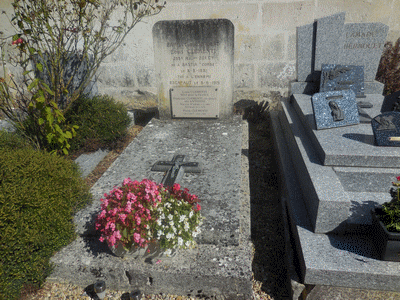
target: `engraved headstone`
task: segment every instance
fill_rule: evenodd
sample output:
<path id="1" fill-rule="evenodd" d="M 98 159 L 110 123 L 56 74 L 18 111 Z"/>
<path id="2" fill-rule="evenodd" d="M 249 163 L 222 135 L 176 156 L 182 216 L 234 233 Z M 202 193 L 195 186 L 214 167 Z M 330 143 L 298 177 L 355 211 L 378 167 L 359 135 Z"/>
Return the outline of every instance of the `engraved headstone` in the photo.
<path id="1" fill-rule="evenodd" d="M 312 98 L 312 103 L 316 126 L 316 130 L 359 124 L 359 117 L 355 94 L 352 90 L 345 90 L 341 91 L 331 91 L 320 93 L 316 93 Z"/>
<path id="2" fill-rule="evenodd" d="M 362 66 L 341 65 L 331 64 L 323 64 L 322 66 L 320 86 L 320 92 L 332 91 L 341 90 L 345 90 L 352 89 L 356 95 L 356 97 L 360 98 L 364 97 L 364 67 Z"/>
<path id="3" fill-rule="evenodd" d="M 345 65 L 347 64 L 352 65 L 364 66 L 364 80 L 370 82 L 375 80 L 376 74 L 388 32 L 388 26 L 381 23 L 350 23 L 345 24 L 344 43 L 341 50 L 339 63 Z"/>
<path id="4" fill-rule="evenodd" d="M 375 143 L 378 146 L 395 146 L 400 147 L 400 112 L 387 112 L 373 118 L 371 122 L 372 127 L 374 135 Z"/>
<path id="5" fill-rule="evenodd" d="M 173 117 L 186 118 L 208 118 L 213 117 L 224 118 L 232 114 L 233 106 L 233 81 L 234 59 L 234 27 L 231 21 L 224 19 L 210 19 L 206 20 L 195 20 L 161 21 L 156 23 L 153 28 L 153 37 L 154 41 L 156 77 L 158 81 L 158 105 L 161 118 L 166 119 Z"/>

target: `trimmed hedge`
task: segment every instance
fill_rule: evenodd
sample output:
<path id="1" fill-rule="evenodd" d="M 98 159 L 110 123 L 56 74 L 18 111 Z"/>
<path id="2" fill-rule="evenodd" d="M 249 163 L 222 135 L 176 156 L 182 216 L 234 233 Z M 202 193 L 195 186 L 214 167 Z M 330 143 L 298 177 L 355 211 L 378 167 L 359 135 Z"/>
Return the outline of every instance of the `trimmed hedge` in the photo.
<path id="1" fill-rule="evenodd" d="M 0 148 L 0 299 L 18 299 L 24 285 L 40 286 L 51 271 L 50 259 L 53 254 L 72 241 L 76 236 L 72 219 L 74 213 L 92 200 L 88 187 L 81 178 L 77 166 L 65 158 L 27 148 L 10 150 L 10 148 Z"/>
<path id="2" fill-rule="evenodd" d="M 83 148 L 87 150 L 96 150 L 102 147 L 110 147 L 110 144 L 125 136 L 126 132 L 131 120 L 124 105 L 115 101 L 112 97 L 104 95 L 91 98 L 83 97 L 79 97 L 64 114 L 68 124 L 78 125 L 79 129 L 76 130 L 77 134 L 70 142 L 71 150 L 78 150 Z"/>

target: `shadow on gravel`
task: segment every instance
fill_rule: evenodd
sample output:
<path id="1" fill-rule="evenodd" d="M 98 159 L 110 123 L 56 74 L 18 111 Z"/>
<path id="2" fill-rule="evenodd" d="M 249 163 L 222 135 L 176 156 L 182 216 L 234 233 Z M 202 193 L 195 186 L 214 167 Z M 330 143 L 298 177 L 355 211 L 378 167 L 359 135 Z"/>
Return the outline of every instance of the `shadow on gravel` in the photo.
<path id="1" fill-rule="evenodd" d="M 285 237 L 282 210 L 279 194 L 279 179 L 277 158 L 275 157 L 272 130 L 269 115 L 257 124 L 249 122 L 249 168 L 251 204 L 251 236 L 255 249 L 253 264 L 254 279 L 262 283 L 262 290 L 275 299 L 289 299 L 291 295 L 291 287 L 288 272 L 287 256 L 285 252 Z"/>

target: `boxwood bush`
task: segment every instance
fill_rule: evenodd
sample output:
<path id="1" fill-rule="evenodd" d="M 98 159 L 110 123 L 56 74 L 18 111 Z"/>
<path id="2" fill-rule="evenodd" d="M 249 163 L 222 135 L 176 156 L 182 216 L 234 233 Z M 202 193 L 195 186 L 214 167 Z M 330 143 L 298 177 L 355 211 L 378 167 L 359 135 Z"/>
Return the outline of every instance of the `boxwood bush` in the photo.
<path id="1" fill-rule="evenodd" d="M 112 143 L 125 136 L 126 132 L 131 120 L 124 105 L 115 101 L 112 97 L 105 95 L 101 96 L 97 96 L 93 98 L 89 98 L 82 96 L 74 102 L 71 106 L 65 113 L 65 117 L 68 123 L 74 125 L 78 125 L 77 134 L 71 141 L 71 150 L 77 150 L 82 149 L 89 150 L 96 150 L 103 147 L 112 147 Z"/>
<path id="2" fill-rule="evenodd" d="M 51 271 L 50 259 L 53 254 L 75 238 L 74 226 L 72 221 L 73 215 L 77 210 L 85 206 L 91 199 L 87 186 L 81 178 L 76 165 L 65 158 L 32 149 L 28 147 L 10 150 L 10 147 L 0 147 L 0 299 L 18 299 L 22 288 L 26 286 L 40 286 Z"/>

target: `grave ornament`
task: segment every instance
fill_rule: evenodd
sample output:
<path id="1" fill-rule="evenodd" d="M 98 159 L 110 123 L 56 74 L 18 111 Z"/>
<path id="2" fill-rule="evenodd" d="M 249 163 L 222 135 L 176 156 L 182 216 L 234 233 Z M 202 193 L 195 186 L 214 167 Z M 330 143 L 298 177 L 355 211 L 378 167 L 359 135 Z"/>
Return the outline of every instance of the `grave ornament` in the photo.
<path id="1" fill-rule="evenodd" d="M 343 90 L 349 89 L 353 90 L 357 98 L 364 98 L 364 67 L 362 66 L 343 65 L 329 64 L 323 64 L 322 66 L 320 86 L 320 92 Z"/>
<path id="2" fill-rule="evenodd" d="M 372 127 L 374 135 L 375 142 L 377 146 L 395 146 L 400 147 L 400 112 L 387 112 L 373 118 L 371 122 Z"/>
<path id="3" fill-rule="evenodd" d="M 355 94 L 352 90 L 344 90 L 342 91 L 331 91 L 320 93 L 316 93 L 312 98 L 313 109 L 317 130 L 343 126 L 354 125 L 359 124 L 359 117 Z"/>
<path id="4" fill-rule="evenodd" d="M 164 186 L 173 186 L 174 183 L 179 183 L 183 176 L 185 172 L 192 173 L 202 173 L 198 162 L 183 162 L 185 155 L 175 155 L 171 161 L 159 161 L 154 164 L 151 171 L 161 171 L 165 172 L 164 176 L 161 182 Z"/>

